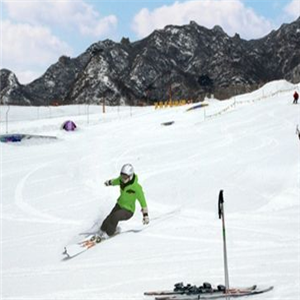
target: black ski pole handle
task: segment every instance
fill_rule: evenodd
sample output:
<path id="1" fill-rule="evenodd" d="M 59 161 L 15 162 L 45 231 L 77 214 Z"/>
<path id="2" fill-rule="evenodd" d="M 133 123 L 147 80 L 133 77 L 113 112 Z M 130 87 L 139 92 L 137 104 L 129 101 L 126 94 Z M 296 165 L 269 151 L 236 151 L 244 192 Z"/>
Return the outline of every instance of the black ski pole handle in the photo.
<path id="1" fill-rule="evenodd" d="M 223 190 L 220 190 L 218 204 L 218 209 L 219 219 L 221 219 L 223 211 L 223 202 L 224 204 Z"/>

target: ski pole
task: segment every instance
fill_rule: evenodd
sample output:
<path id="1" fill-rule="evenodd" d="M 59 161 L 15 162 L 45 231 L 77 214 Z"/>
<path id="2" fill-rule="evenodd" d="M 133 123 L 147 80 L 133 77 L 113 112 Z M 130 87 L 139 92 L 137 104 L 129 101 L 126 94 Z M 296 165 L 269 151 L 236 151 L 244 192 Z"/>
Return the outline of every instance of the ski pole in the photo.
<path id="1" fill-rule="evenodd" d="M 225 224 L 224 209 L 224 205 L 223 190 L 220 190 L 219 197 L 218 205 L 219 219 L 222 219 L 223 235 L 223 247 L 224 263 L 225 281 L 226 293 L 229 289 L 229 282 L 228 263 L 227 257 L 226 238 Z"/>

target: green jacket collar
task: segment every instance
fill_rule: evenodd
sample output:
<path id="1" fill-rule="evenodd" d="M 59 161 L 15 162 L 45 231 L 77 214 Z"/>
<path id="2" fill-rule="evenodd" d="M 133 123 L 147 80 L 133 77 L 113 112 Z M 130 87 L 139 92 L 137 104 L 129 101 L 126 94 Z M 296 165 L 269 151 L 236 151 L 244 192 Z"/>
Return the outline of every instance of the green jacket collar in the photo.
<path id="1" fill-rule="evenodd" d="M 135 181 L 137 176 L 134 174 L 132 179 L 128 182 L 124 184 L 121 180 L 120 182 L 120 186 L 123 191 L 127 186 L 132 185 Z"/>

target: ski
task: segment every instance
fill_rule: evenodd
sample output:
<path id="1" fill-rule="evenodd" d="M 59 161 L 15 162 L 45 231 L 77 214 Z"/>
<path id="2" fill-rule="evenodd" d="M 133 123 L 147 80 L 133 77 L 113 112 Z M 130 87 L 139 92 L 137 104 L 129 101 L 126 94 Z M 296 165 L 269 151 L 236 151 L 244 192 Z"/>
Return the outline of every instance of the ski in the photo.
<path id="1" fill-rule="evenodd" d="M 220 293 L 224 293 L 226 289 L 224 285 L 219 285 L 216 287 L 212 287 L 211 283 L 204 282 L 203 285 L 198 287 L 194 285 L 188 284 L 184 286 L 183 283 L 176 283 L 173 290 L 167 290 L 155 291 L 145 292 L 144 295 L 151 296 L 155 296 L 176 295 L 181 295 L 186 294 L 190 295 L 195 294 L 207 294 Z M 256 285 L 254 285 L 250 287 L 238 288 L 234 288 L 230 290 L 236 290 L 251 291 L 255 289 L 256 289 Z"/>
<path id="2" fill-rule="evenodd" d="M 85 239 L 73 244 L 68 245 L 64 247 L 64 250 L 62 254 L 65 255 L 65 258 L 68 259 L 75 257 L 91 248 L 95 246 L 100 242 L 103 242 L 104 240 L 104 239 L 100 241 L 93 240 L 91 239 L 95 236 L 93 235 L 91 235 L 86 238 Z"/>
<path id="3" fill-rule="evenodd" d="M 65 246 L 62 254 L 65 256 L 64 260 L 73 258 L 85 252 L 89 249 L 92 248 L 98 244 L 103 243 L 103 242 L 122 234 L 133 233 L 137 233 L 141 232 L 144 228 L 140 228 L 142 229 L 131 229 L 123 231 L 118 232 L 112 236 L 104 238 L 99 239 L 98 241 L 96 237 L 97 233 L 82 233 L 79 235 L 86 235 L 86 238 L 76 243 Z"/>
<path id="4" fill-rule="evenodd" d="M 87 237 L 76 243 L 70 244 L 64 247 L 64 249 L 62 253 L 65 257 L 64 256 L 64 260 L 70 259 L 79 255 L 85 252 L 89 249 L 92 248 L 98 244 L 99 243 L 95 243 L 95 241 L 91 241 L 91 238 L 96 235 L 98 231 L 94 231 L 95 227 L 99 227 L 99 224 L 95 223 L 92 228 L 87 231 L 89 232 L 83 232 L 78 234 L 81 236 L 85 236 Z M 121 231 L 114 235 L 108 238 L 102 239 L 100 243 L 104 241 L 109 240 L 113 237 L 117 236 L 121 234 L 134 233 L 138 233 L 148 229 L 149 227 L 148 225 L 147 227 L 143 225 L 143 226 L 132 229 L 124 230 L 126 231 Z M 162 215 L 152 218 L 151 222 L 152 226 L 158 223 L 162 220 L 168 218 L 166 217 L 171 217 L 179 210 L 177 209 L 175 210 Z"/>
<path id="5" fill-rule="evenodd" d="M 228 291 L 224 292 L 203 293 L 197 294 L 178 294 L 174 295 L 156 296 L 155 299 L 158 300 L 198 300 L 207 299 L 205 300 L 214 299 L 235 298 L 254 295 L 261 294 L 272 290 L 274 286 L 271 286 L 267 288 L 257 288 L 255 285 L 255 288 L 251 290 L 252 289 L 235 289 L 230 288 Z"/>

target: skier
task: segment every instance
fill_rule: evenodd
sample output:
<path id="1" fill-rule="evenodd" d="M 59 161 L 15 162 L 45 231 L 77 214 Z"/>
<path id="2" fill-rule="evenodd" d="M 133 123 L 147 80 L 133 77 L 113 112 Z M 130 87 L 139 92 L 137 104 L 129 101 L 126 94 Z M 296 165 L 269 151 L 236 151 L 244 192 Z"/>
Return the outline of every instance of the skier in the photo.
<path id="1" fill-rule="evenodd" d="M 146 201 L 143 190 L 141 186 L 138 182 L 138 176 L 134 172 L 134 167 L 130 164 L 125 164 L 121 169 L 120 176 L 114 179 L 108 180 L 104 182 L 105 186 L 113 186 L 120 185 L 120 195 L 118 199 L 116 204 L 110 213 L 103 222 L 100 228 L 99 234 L 95 238 L 99 243 L 103 237 L 105 239 L 105 235 L 112 236 L 116 233 L 118 222 L 128 220 L 132 217 L 135 211 L 135 203 L 137 199 L 141 206 L 141 211 L 143 215 L 143 225 L 149 224 L 148 210 Z"/>
<path id="2" fill-rule="evenodd" d="M 299 95 L 297 92 L 298 91 L 295 91 L 293 97 L 294 97 L 293 104 L 297 104 L 298 103 Z"/>

